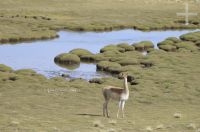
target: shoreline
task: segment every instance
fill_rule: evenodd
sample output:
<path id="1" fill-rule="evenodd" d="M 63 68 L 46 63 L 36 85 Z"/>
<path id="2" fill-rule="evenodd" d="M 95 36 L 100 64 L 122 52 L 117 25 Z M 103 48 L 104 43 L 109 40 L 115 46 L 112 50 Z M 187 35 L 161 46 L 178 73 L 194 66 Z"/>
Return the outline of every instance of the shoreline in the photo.
<path id="1" fill-rule="evenodd" d="M 54 34 L 50 36 L 46 35 L 48 36 L 41 36 L 37 38 L 38 37 L 22 38 L 24 37 L 16 38 L 9 38 L 3 39 L 5 38 L 0 38 L 0 45 L 9 44 L 17 44 L 25 42 L 44 41 L 49 40 L 51 40 L 57 38 L 59 38 L 58 32 L 63 31 L 81 32 L 95 32 L 99 33 L 104 32 L 108 32 L 124 30 L 133 30 L 145 32 L 158 31 L 166 31 L 170 30 L 173 31 L 177 30 L 175 31 L 190 30 L 197 30 L 200 28 L 196 27 L 189 27 L 185 28 L 187 27 L 178 28 L 174 27 L 168 28 L 153 28 L 149 30 L 141 29 L 133 27 L 115 28 L 108 30 L 95 29 L 91 30 L 83 29 L 84 30 L 73 28 L 75 29 L 65 28 L 66 27 L 62 28 L 52 30 L 50 30 L 54 32 Z"/>

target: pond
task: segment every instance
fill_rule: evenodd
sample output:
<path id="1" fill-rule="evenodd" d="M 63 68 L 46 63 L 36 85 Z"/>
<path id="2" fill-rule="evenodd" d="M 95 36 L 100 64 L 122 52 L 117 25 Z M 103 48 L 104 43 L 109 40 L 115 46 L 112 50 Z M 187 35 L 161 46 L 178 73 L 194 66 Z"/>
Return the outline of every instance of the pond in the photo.
<path id="1" fill-rule="evenodd" d="M 20 69 L 32 69 L 46 76 L 47 77 L 51 77 L 58 76 L 62 74 L 68 74 L 74 78 L 83 78 L 88 79 L 96 77 L 106 76 L 106 73 L 101 73 L 96 71 L 96 64 L 86 64 L 82 63 L 77 69 L 71 70 L 61 67 L 57 66 L 54 62 L 54 57 L 60 53 L 67 52 L 75 48 L 83 48 L 89 50 L 94 53 L 98 53 L 100 49 L 106 45 L 111 44 L 115 44 L 123 42 L 126 42 L 130 44 L 141 41 L 145 40 L 149 40 L 153 42 L 157 49 L 157 43 L 163 40 L 168 37 L 178 37 L 182 34 L 195 31 L 196 30 L 176 30 L 158 31 L 154 31 L 146 32 L 135 30 L 129 29 L 124 30 L 107 32 L 84 32 L 66 31 L 62 31 L 58 32 L 60 37 L 52 40 L 25 42 L 17 44 L 12 44 L 0 45 L 0 64 L 4 64 L 10 66 L 15 70 Z"/>

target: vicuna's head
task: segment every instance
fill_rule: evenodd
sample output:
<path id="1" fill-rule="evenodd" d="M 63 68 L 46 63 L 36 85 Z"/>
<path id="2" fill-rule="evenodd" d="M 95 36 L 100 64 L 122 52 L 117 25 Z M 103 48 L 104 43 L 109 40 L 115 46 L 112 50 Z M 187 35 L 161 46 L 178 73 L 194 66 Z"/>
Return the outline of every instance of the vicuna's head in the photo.
<path id="1" fill-rule="evenodd" d="M 128 74 L 129 73 L 121 73 L 119 76 L 122 78 L 127 78 Z"/>

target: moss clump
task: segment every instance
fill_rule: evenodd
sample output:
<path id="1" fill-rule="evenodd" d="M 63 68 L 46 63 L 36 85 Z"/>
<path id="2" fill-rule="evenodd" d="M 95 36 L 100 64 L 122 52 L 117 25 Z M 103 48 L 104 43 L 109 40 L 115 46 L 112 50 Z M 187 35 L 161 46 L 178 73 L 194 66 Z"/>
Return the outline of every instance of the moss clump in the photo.
<path id="1" fill-rule="evenodd" d="M 121 60 L 117 61 L 116 62 L 123 66 L 130 65 L 137 65 L 138 64 L 138 60 L 133 58 L 122 58 Z"/>
<path id="2" fill-rule="evenodd" d="M 120 66 L 112 66 L 108 67 L 107 73 L 108 72 L 112 74 L 121 74 L 119 73 L 123 72 L 122 67 Z"/>
<path id="3" fill-rule="evenodd" d="M 133 46 L 134 46 L 136 50 L 141 51 L 142 51 L 146 50 L 150 48 L 154 48 L 154 44 L 150 41 L 141 41 L 141 42 L 133 44 Z"/>
<path id="4" fill-rule="evenodd" d="M 104 83 L 104 80 L 100 78 L 94 78 L 88 81 L 91 83 L 95 83 L 100 84 Z"/>
<path id="5" fill-rule="evenodd" d="M 170 45 L 159 45 L 158 47 L 163 50 L 168 52 L 171 51 L 176 51 L 177 50 L 176 46 Z"/>
<path id="6" fill-rule="evenodd" d="M 11 72 L 12 70 L 12 68 L 3 64 L 0 64 L 0 71 L 3 72 Z"/>
<path id="7" fill-rule="evenodd" d="M 81 58 L 83 56 L 87 55 L 91 55 L 93 54 L 89 51 L 85 49 L 79 48 L 75 49 L 74 49 L 69 52 L 69 53 L 74 54 L 80 57 Z"/>
<path id="8" fill-rule="evenodd" d="M 98 62 L 96 66 L 97 70 L 101 71 L 112 72 L 110 71 L 114 72 L 115 70 L 115 72 L 120 70 L 121 66 L 121 65 L 115 62 L 105 61 L 100 61 L 99 64 Z"/>
<path id="9" fill-rule="evenodd" d="M 163 41 L 162 41 L 158 43 L 158 47 L 162 45 L 174 45 L 174 41 L 168 39 Z"/>
<path id="10" fill-rule="evenodd" d="M 80 64 L 80 59 L 77 55 L 68 53 L 64 53 L 60 54 L 54 58 L 54 60 L 56 63 L 67 64 L 71 65 L 72 64 Z"/>
<path id="11" fill-rule="evenodd" d="M 95 62 L 95 55 L 85 55 L 81 56 L 81 61 L 88 62 Z"/>
<path id="12" fill-rule="evenodd" d="M 142 59 L 144 60 L 140 60 L 140 64 L 143 65 L 144 68 L 149 68 L 155 65 L 155 62 L 153 60 L 149 59 Z"/>
<path id="13" fill-rule="evenodd" d="M 99 53 L 95 55 L 94 58 L 96 62 L 103 61 L 108 61 L 109 59 L 109 57 L 105 57 L 104 55 L 105 54 Z"/>
<path id="14" fill-rule="evenodd" d="M 125 49 L 125 51 L 134 51 L 135 49 L 136 48 L 126 43 L 121 43 L 117 45 L 119 47 Z"/>
<path id="15" fill-rule="evenodd" d="M 200 32 L 195 32 L 193 33 L 189 33 L 181 35 L 180 38 L 181 40 L 188 41 L 196 42 L 200 40 Z"/>
<path id="16" fill-rule="evenodd" d="M 37 74 L 34 70 L 28 69 L 20 69 L 22 70 L 18 70 L 14 72 L 14 73 L 22 75 L 36 75 Z"/>
<path id="17" fill-rule="evenodd" d="M 193 33 L 185 34 L 179 37 L 183 40 L 179 40 L 178 38 L 172 37 L 168 38 L 165 40 L 159 43 L 158 42 L 158 47 L 163 50 L 168 51 L 176 51 L 178 50 L 181 51 L 178 49 L 182 48 L 183 50 L 183 48 L 190 51 L 194 51 L 198 50 L 198 47 L 195 47 L 199 45 L 196 44 L 198 41 L 198 40 L 200 36 L 200 35 L 197 31 L 197 33 Z M 193 43 L 194 42 L 195 42 L 195 44 Z"/>
<path id="18" fill-rule="evenodd" d="M 177 51 L 177 48 L 176 43 L 178 43 L 182 41 L 175 37 L 170 37 L 168 38 L 163 41 L 158 43 L 158 47 L 163 50 L 169 52 L 173 52 Z"/>
<path id="19" fill-rule="evenodd" d="M 173 42 L 173 43 L 177 43 L 182 41 L 181 40 L 175 37 L 170 37 L 165 40 L 169 40 Z"/>
<path id="20" fill-rule="evenodd" d="M 103 53 L 102 55 L 106 57 L 110 57 L 121 56 L 123 54 L 121 52 L 113 50 L 104 52 Z"/>
<path id="21" fill-rule="evenodd" d="M 107 51 L 114 51 L 125 52 L 125 49 L 117 46 L 115 45 L 110 45 L 106 46 L 101 49 L 100 48 L 100 53 L 103 53 Z"/>
<path id="22" fill-rule="evenodd" d="M 178 49 L 181 48 L 182 48 L 186 49 L 190 51 L 194 51 L 198 50 L 198 47 L 192 42 L 179 42 L 181 43 L 177 43 L 176 45 Z"/>

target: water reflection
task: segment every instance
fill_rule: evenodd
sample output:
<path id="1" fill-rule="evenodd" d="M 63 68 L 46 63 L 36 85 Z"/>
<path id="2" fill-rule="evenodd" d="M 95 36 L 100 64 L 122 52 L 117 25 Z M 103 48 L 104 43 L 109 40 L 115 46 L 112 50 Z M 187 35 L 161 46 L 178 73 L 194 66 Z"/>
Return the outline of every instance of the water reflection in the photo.
<path id="1" fill-rule="evenodd" d="M 80 64 L 66 64 L 56 63 L 55 61 L 55 64 L 63 68 L 65 68 L 69 70 L 74 70 L 80 67 Z"/>

